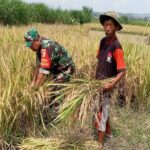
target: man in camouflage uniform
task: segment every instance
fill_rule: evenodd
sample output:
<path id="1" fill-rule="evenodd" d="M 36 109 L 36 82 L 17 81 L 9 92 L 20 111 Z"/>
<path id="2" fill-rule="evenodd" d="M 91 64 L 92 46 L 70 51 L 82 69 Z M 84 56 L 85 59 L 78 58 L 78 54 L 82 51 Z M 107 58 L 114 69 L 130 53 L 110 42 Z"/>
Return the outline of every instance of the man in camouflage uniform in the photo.
<path id="1" fill-rule="evenodd" d="M 45 38 L 41 37 L 36 29 L 30 29 L 30 30 L 26 32 L 24 36 L 26 44 L 26 47 L 28 47 L 35 52 L 36 52 L 36 66 L 32 82 L 31 83 L 30 87 L 39 87 L 43 82 L 45 78 L 45 76 L 51 73 L 53 81 L 56 83 L 63 83 L 69 81 L 70 78 L 74 71 L 75 66 L 73 61 L 67 50 L 62 46 L 55 41 Z M 55 119 L 58 113 L 59 107 L 59 105 L 62 99 L 56 102 L 53 102 L 55 98 L 60 95 L 53 94 L 50 99 L 46 100 L 46 105 L 44 106 L 43 107 L 44 121 L 46 124 Z M 61 86 L 53 86 L 51 90 L 56 91 L 61 89 Z M 50 115 L 47 114 L 51 113 L 50 114 Z"/>
<path id="2" fill-rule="evenodd" d="M 41 37 L 36 29 L 30 29 L 30 30 L 26 32 L 24 36 L 26 44 L 26 47 L 28 47 L 35 52 L 36 52 L 36 68 L 34 74 L 33 81 L 32 79 L 31 87 L 36 87 L 40 86 L 45 76 L 50 73 L 54 75 L 54 81 L 58 83 L 63 83 L 67 81 L 69 81 L 70 75 L 74 72 L 74 68 L 75 66 L 73 61 L 71 57 L 65 48 L 59 44 L 57 42 L 50 39 L 45 38 Z"/>

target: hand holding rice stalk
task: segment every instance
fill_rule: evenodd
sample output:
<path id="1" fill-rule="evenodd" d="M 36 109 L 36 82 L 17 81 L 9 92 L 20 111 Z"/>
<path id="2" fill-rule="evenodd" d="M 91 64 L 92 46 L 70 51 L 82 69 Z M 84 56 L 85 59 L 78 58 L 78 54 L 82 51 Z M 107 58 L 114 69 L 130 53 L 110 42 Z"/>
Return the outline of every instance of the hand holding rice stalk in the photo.
<path id="1" fill-rule="evenodd" d="M 61 89 L 54 92 L 50 92 L 46 94 L 54 94 L 58 95 L 53 102 L 59 101 L 61 97 L 62 98 L 63 96 L 63 100 L 60 106 L 59 114 L 55 120 L 54 121 L 55 123 L 61 121 L 69 122 L 69 119 L 73 118 L 73 116 L 77 116 L 77 119 L 81 120 L 83 125 L 84 120 L 85 121 L 88 110 L 93 102 L 94 102 L 96 94 L 97 95 L 99 95 L 100 92 L 102 92 L 104 84 L 105 84 L 109 81 L 107 80 L 101 80 L 83 79 L 72 79 L 69 83 L 55 84 L 56 83 L 48 84 L 48 86 L 59 86 L 63 87 Z"/>

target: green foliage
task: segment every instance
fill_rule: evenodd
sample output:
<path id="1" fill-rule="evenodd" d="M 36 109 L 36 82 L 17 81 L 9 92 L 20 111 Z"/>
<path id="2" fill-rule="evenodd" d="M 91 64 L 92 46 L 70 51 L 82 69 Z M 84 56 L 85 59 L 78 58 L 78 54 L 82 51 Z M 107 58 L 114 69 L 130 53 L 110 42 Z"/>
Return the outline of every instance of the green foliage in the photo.
<path id="1" fill-rule="evenodd" d="M 86 22 L 90 22 L 92 18 L 92 9 L 91 9 L 87 7 L 83 7 L 83 13 L 82 11 L 83 18 L 83 22 L 82 23 Z"/>
<path id="2" fill-rule="evenodd" d="M 130 18 L 126 16 L 121 16 L 119 19 L 122 24 L 126 24 L 137 25 L 146 26 L 148 19 L 147 18 L 143 19 L 137 18 Z"/>
<path id="3" fill-rule="evenodd" d="M 146 25 L 148 21 L 143 19 L 138 19 L 133 18 L 129 19 L 129 24 L 133 25 L 137 25 L 146 26 Z"/>
<path id="4" fill-rule="evenodd" d="M 0 0 L 0 22 L 4 24 L 12 24 L 10 25 L 17 24 L 27 24 L 28 22 L 28 10 L 27 6 L 28 6 L 27 4 L 22 2 L 23 1 L 17 0 Z"/>
<path id="5" fill-rule="evenodd" d="M 75 10 L 71 11 L 71 15 L 75 22 L 78 23 L 79 22 L 81 24 L 89 22 L 92 20 L 92 9 L 91 9 L 87 7 L 83 7 L 83 9 L 84 10 L 80 11 Z"/>
<path id="6" fill-rule="evenodd" d="M 128 24 L 129 20 L 128 21 L 128 17 L 124 16 L 121 16 L 119 19 L 121 23 L 126 24 Z"/>
<path id="7" fill-rule="evenodd" d="M 44 4 L 40 3 L 34 4 L 35 3 L 28 5 L 30 9 L 29 10 L 29 18 L 32 18 L 30 20 L 31 22 L 35 22 L 48 23 L 49 21 L 49 7 Z"/>
<path id="8" fill-rule="evenodd" d="M 83 10 L 78 11 L 74 10 L 74 11 L 61 10 L 60 8 L 56 9 L 50 8 L 46 5 L 42 3 L 34 3 L 28 4 L 20 0 L 0 0 L 0 22 L 5 25 L 11 25 L 18 24 L 16 25 L 23 24 L 27 24 L 35 22 L 48 23 L 55 23 L 74 24 L 79 24 L 77 23 L 84 24 L 82 23 L 90 22 L 92 18 L 92 9 L 91 9 L 87 7 L 83 7 Z"/>

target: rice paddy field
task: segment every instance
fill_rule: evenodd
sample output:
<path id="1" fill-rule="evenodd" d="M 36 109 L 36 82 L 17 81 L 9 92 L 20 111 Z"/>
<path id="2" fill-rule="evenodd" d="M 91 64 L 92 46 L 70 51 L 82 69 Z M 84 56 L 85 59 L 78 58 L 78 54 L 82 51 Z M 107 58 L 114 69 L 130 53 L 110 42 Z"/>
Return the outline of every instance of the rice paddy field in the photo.
<path id="1" fill-rule="evenodd" d="M 0 149 L 4 150 L 9 149 L 13 150 L 17 149 L 24 150 L 98 150 L 99 148 L 92 126 L 92 104 L 95 100 L 98 86 L 100 86 L 104 83 L 99 83 L 94 80 L 96 64 L 97 62 L 96 56 L 100 40 L 104 35 L 102 28 L 99 24 L 93 23 L 80 25 L 67 25 L 55 24 L 51 25 L 45 24 L 35 24 L 27 26 L 0 26 L 0 82 Z M 148 36 L 150 36 L 150 28 L 148 23 L 146 27 L 126 25 L 124 26 L 124 30 L 117 35 L 121 42 L 124 50 L 125 59 L 127 67 L 127 71 L 125 79 L 125 88 L 126 106 L 122 108 L 118 107 L 115 103 L 116 100 L 115 93 L 111 103 L 111 119 L 114 137 L 111 141 L 106 141 L 104 144 L 104 149 L 109 150 L 150 150 L 150 63 L 150 46 L 148 40 Z M 35 53 L 25 47 L 23 35 L 30 27 L 34 27 L 38 29 L 39 33 L 44 37 L 48 37 L 57 41 L 67 48 L 73 59 L 76 65 L 76 72 L 70 84 L 66 84 L 65 90 L 61 92 L 62 97 L 65 97 L 63 101 L 61 114 L 59 116 L 60 120 L 55 123 L 51 122 L 50 118 L 52 114 L 50 113 L 45 113 L 44 107 L 46 107 L 45 94 L 46 87 L 42 87 L 37 90 L 33 90 L 29 88 L 32 73 L 35 62 Z M 54 84 L 50 82 L 49 84 Z"/>

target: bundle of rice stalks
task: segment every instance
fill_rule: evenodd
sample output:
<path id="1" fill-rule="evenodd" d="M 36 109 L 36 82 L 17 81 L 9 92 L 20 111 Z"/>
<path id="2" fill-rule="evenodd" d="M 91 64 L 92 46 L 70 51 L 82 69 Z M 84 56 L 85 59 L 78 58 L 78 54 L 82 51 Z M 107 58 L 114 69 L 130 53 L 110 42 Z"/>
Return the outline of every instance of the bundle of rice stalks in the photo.
<path id="1" fill-rule="evenodd" d="M 23 141 L 18 147 L 20 150 L 66 150 L 67 149 L 72 150 L 81 150 L 85 149 L 86 150 L 91 150 L 89 149 L 95 150 L 99 149 L 99 146 L 97 142 L 92 140 L 85 140 L 84 142 L 84 139 L 80 139 L 80 142 L 78 138 L 77 140 L 75 139 L 70 139 L 70 141 L 65 141 L 66 137 L 60 138 L 48 137 L 50 138 L 36 138 L 30 137 L 32 138 L 28 138 L 24 140 Z"/>
<path id="2" fill-rule="evenodd" d="M 101 91 L 102 93 L 102 88 L 105 83 L 109 81 L 108 80 L 98 81 L 99 80 L 85 79 L 72 79 L 71 82 L 63 84 L 58 84 L 54 83 L 48 84 L 49 87 L 53 86 L 62 87 L 57 90 L 53 92 L 47 92 L 47 95 L 51 95 L 53 94 L 57 95 L 53 103 L 62 101 L 61 102 L 59 112 L 59 114 L 55 120 L 54 121 L 54 122 L 65 121 L 63 122 L 67 122 L 71 119 L 69 118 L 73 118 L 73 120 L 79 119 L 82 123 L 83 124 L 86 119 L 87 113 L 91 107 L 94 102 L 95 102 L 98 97 L 99 100 L 99 95 Z"/>
<path id="3" fill-rule="evenodd" d="M 68 129 L 69 128 L 63 125 L 58 126 L 60 127 L 61 131 L 60 130 L 58 131 L 54 130 L 54 128 L 49 131 L 50 133 L 50 135 L 46 137 L 41 136 L 39 137 L 31 136 L 21 140 L 21 142 L 17 147 L 21 150 L 34 150 L 32 149 L 39 150 L 95 150 L 99 149 L 99 145 L 98 143 L 93 137 L 91 133 L 91 129 L 87 128 L 83 129 L 77 127 Z"/>
<path id="4" fill-rule="evenodd" d="M 27 140 L 26 138 L 20 146 L 19 145 L 20 150 L 59 150 L 60 146 L 63 141 L 64 140 L 53 138 L 27 138 Z"/>

